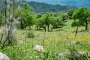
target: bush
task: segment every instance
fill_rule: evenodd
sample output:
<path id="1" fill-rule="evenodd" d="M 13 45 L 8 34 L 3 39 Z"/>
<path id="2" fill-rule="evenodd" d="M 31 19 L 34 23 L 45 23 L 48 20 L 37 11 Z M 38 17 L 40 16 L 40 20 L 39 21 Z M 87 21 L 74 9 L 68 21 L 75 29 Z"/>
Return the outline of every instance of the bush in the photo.
<path id="1" fill-rule="evenodd" d="M 27 38 L 34 38 L 35 36 L 33 32 L 27 32 Z"/>

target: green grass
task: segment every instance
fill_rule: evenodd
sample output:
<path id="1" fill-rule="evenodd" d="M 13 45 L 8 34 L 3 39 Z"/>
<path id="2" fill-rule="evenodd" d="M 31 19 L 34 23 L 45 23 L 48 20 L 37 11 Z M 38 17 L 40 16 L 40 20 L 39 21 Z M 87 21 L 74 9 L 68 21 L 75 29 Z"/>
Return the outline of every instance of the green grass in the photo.
<path id="1" fill-rule="evenodd" d="M 26 36 L 28 31 L 29 31 L 31 30 L 17 30 L 16 37 L 17 41 L 18 41 L 17 45 L 7 46 L 3 48 L 5 49 L 0 49 L 0 52 L 2 52 L 6 54 L 10 57 L 11 60 L 70 60 L 66 57 L 59 58 L 58 55 L 59 54 L 68 50 L 71 48 L 74 49 L 73 47 L 75 47 L 76 50 L 79 51 L 87 53 L 90 53 L 90 31 L 88 32 L 79 32 L 76 38 L 74 37 L 75 33 L 74 30 L 75 32 L 75 27 L 72 28 L 71 26 L 71 22 L 73 21 L 69 21 L 65 23 L 67 25 L 62 28 L 56 29 L 55 29 L 51 32 L 35 31 L 36 30 L 31 31 L 33 32 L 35 36 L 34 38 L 27 38 Z M 38 52 L 34 50 L 35 45 L 38 45 L 36 44 L 42 45 L 44 47 L 45 51 L 45 53 Z M 84 30 L 84 27 L 80 27 L 79 30 L 79 31 Z M 90 25 L 89 26 L 90 28 Z"/>

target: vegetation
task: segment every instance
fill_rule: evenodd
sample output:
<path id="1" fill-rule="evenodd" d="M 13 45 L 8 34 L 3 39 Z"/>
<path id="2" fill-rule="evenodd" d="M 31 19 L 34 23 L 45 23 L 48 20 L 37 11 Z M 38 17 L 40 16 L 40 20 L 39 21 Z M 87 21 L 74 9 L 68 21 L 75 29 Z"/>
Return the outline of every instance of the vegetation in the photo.
<path id="1" fill-rule="evenodd" d="M 0 34 L 0 52 L 2 52 L 6 54 L 10 57 L 11 60 L 89 60 L 90 58 L 90 30 L 89 32 L 90 24 L 90 9 L 83 7 L 77 9 L 73 9 L 69 11 L 65 12 L 48 12 L 44 14 L 40 13 L 34 13 L 32 8 L 26 3 L 24 3 L 22 7 L 19 8 L 15 7 L 15 2 L 14 0 L 12 7 L 8 8 L 5 9 L 0 15 Z M 44 47 L 44 52 L 36 51 L 34 49 L 36 45 L 40 45 Z M 16 35 L 15 34 L 15 28 L 17 28 Z M 19 24 L 17 24 L 15 23 L 19 21 Z M 14 44 L 10 44 L 8 43 L 12 43 L 12 40 Z M 83 54 L 80 54 L 80 52 L 83 52 Z M 20 29 L 18 28 L 16 27 L 20 27 Z M 17 41 L 17 45 L 16 43 L 15 41 Z M 76 31 L 75 29 L 76 26 Z M 8 0 L 4 0 L 6 1 Z M 8 13 L 9 11 L 9 15 Z M 2 37 L 3 35 L 3 39 Z M 14 17 L 11 17 L 12 16 Z M 17 25 L 19 26 L 16 26 Z M 6 29 L 3 29 L 4 28 Z M 89 31 L 86 31 L 87 30 Z M 6 33 L 3 33 L 4 32 Z"/>
<path id="2" fill-rule="evenodd" d="M 33 2 L 28 2 L 28 4 L 32 7 L 33 7 L 35 13 L 43 13 L 41 14 L 48 12 L 54 12 L 67 11 L 71 9 L 76 8 L 75 6 L 71 6 L 63 5 L 55 5 L 43 3 L 34 2 L 32 1 Z"/>
<path id="3" fill-rule="evenodd" d="M 85 30 L 88 30 L 88 23 L 90 20 L 90 11 L 89 13 L 90 10 L 83 7 L 79 9 L 74 11 L 73 13 L 73 17 L 74 21 L 72 25 L 73 26 L 77 26 L 76 33 L 77 35 L 78 26 L 85 26 Z"/>
<path id="4" fill-rule="evenodd" d="M 33 16 L 32 9 L 26 2 L 24 5 L 23 3 L 23 7 L 20 11 L 20 15 L 22 19 L 21 22 L 21 27 L 20 25 L 21 29 L 27 28 L 26 27 L 28 26 L 29 27 L 33 25 Z"/>
<path id="5" fill-rule="evenodd" d="M 15 4 L 18 8 L 18 5 L 22 7 L 23 3 L 28 3 L 30 7 L 31 6 L 33 8 L 33 12 L 36 13 L 42 13 L 43 14 L 49 12 L 54 12 L 67 11 L 71 9 L 76 8 L 75 6 L 71 6 L 63 5 L 54 5 L 50 4 L 42 3 L 31 1 L 32 2 L 27 2 L 24 0 L 20 0 L 20 2 L 16 2 Z M 4 7 L 3 6 L 3 0 L 0 0 L 0 6 Z M 0 8 L 0 12 L 2 9 L 3 8 Z M 17 1 L 18 1 L 19 0 L 17 0 Z"/>
<path id="6" fill-rule="evenodd" d="M 25 37 L 30 38 L 34 38 L 35 37 L 33 33 L 34 32 L 27 32 L 27 36 Z"/>

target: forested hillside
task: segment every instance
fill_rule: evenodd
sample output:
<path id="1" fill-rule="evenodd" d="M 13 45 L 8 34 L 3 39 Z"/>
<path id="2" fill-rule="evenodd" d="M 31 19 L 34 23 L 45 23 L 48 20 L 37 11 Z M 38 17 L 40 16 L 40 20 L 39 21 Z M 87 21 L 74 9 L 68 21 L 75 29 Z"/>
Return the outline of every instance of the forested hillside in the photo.
<path id="1" fill-rule="evenodd" d="M 77 8 L 75 6 L 71 6 L 63 5 L 55 5 L 43 3 L 36 2 L 30 1 L 32 2 L 21 1 L 17 3 L 16 2 L 16 7 L 18 5 L 22 6 L 22 4 L 26 2 L 27 3 L 32 7 L 34 12 L 36 13 L 40 13 L 53 12 L 66 11 L 71 10 L 69 9 Z M 0 6 L 2 7 L 3 5 L 2 0 L 0 0 Z M 0 8 L 0 12 L 2 9 L 2 8 Z"/>
<path id="2" fill-rule="evenodd" d="M 41 12 L 39 13 L 52 12 L 56 12 L 63 11 L 67 11 L 74 8 L 77 8 L 73 6 L 61 5 L 56 5 L 48 4 L 41 2 L 43 3 L 35 2 L 32 1 L 27 3 L 33 8 L 34 12 L 38 13 Z"/>

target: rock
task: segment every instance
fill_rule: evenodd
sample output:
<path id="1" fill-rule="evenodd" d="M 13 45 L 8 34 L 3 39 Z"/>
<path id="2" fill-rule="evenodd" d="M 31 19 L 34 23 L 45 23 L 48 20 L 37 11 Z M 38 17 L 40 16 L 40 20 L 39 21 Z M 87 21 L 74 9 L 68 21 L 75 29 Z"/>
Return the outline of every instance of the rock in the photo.
<path id="1" fill-rule="evenodd" d="M 60 57 L 69 56 L 71 54 L 67 49 L 66 51 L 59 54 L 57 55 Z"/>
<path id="2" fill-rule="evenodd" d="M 76 44 L 78 42 L 76 41 L 72 41 L 71 44 Z"/>
<path id="3" fill-rule="evenodd" d="M 37 45 L 36 45 L 34 49 L 37 51 L 42 52 L 44 52 L 44 50 L 43 46 Z"/>
<path id="4" fill-rule="evenodd" d="M 88 54 L 88 58 L 90 58 L 90 54 Z"/>
<path id="5" fill-rule="evenodd" d="M 76 53 L 80 56 L 84 56 L 82 55 L 86 53 L 83 52 L 78 52 Z"/>
<path id="6" fill-rule="evenodd" d="M 8 56 L 0 52 L 0 60 L 10 60 Z"/>
<path id="7" fill-rule="evenodd" d="M 65 54 L 61 53 L 57 55 L 60 57 L 63 57 L 64 55 Z"/>

